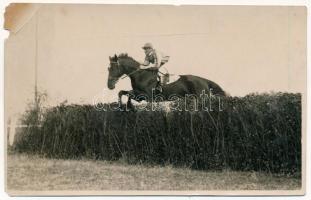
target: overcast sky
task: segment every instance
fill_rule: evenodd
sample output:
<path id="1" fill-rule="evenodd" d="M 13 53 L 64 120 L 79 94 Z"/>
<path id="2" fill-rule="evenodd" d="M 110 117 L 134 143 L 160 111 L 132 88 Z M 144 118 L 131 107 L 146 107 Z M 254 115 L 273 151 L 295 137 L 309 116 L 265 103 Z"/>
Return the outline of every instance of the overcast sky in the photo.
<path id="1" fill-rule="evenodd" d="M 194 74 L 211 80 L 217 83 L 226 91 L 232 95 L 242 96 L 254 92 L 284 91 L 293 92 L 303 92 L 306 84 L 306 7 L 222 6 L 151 6 L 71 5 L 59 5 L 42 5 L 34 16 L 15 34 L 11 34 L 5 45 L 6 104 L 11 113 L 23 110 L 27 102 L 33 98 L 34 74 L 36 62 L 38 67 L 38 89 L 47 92 L 49 103 L 54 105 L 66 100 L 70 103 L 91 103 L 95 96 L 101 95 L 103 90 L 107 90 L 107 82 L 109 57 L 116 53 L 126 52 L 131 56 L 140 61 L 144 60 L 144 53 L 141 47 L 145 42 L 152 42 L 156 49 L 170 55 L 170 61 L 165 65 L 169 72 L 175 74 Z M 106 91 L 105 94 L 114 97 L 120 89 L 131 89 L 129 78 L 120 81 L 114 91 Z"/>

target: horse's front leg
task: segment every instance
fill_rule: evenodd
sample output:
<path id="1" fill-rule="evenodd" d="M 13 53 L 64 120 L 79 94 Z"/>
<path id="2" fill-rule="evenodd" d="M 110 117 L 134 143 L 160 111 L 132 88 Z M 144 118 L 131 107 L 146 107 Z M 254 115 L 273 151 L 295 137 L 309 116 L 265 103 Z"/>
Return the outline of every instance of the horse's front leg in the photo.
<path id="1" fill-rule="evenodd" d="M 122 97 L 123 95 L 127 95 L 129 91 L 127 91 L 121 90 L 120 92 L 119 90 L 118 97 L 118 101 L 119 105 L 122 105 Z"/>
<path id="2" fill-rule="evenodd" d="M 127 103 L 126 106 L 126 111 L 128 111 L 133 108 L 133 106 L 131 102 L 131 99 L 135 97 L 133 93 L 133 91 L 127 91 L 121 90 L 118 95 L 119 98 L 118 99 L 120 108 L 122 108 L 122 97 L 123 95 L 127 95 L 128 97 Z"/>
<path id="3" fill-rule="evenodd" d="M 126 109 L 127 111 L 134 110 L 133 104 L 131 103 L 131 99 L 134 99 L 135 97 L 134 92 L 132 91 L 128 91 L 128 95 L 127 93 L 128 98 L 126 106 Z"/>

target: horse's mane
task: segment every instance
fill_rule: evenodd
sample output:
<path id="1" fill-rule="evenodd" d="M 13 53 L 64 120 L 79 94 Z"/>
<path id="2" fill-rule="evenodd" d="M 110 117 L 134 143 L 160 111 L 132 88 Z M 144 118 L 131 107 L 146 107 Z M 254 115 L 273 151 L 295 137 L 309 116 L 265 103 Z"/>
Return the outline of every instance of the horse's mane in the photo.
<path id="1" fill-rule="evenodd" d="M 118 56 L 118 58 L 127 58 L 135 60 L 131 57 L 127 55 L 129 54 L 125 53 L 120 53 Z"/>
<path id="2" fill-rule="evenodd" d="M 128 59 L 135 62 L 135 63 L 139 63 L 139 62 L 135 60 L 135 59 L 131 57 L 126 53 L 121 53 L 118 55 L 118 59 Z"/>

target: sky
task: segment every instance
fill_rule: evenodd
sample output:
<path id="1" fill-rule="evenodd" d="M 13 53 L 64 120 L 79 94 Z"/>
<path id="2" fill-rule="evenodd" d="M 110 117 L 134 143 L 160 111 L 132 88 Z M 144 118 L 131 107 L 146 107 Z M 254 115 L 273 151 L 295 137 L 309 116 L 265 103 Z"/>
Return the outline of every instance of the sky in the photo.
<path id="1" fill-rule="evenodd" d="M 111 101 L 115 99 L 119 90 L 126 90 L 131 88 L 129 79 L 120 80 L 114 90 L 110 91 L 107 87 L 109 56 L 125 52 L 137 60 L 143 61 L 144 53 L 141 48 L 144 43 L 151 42 L 156 49 L 169 55 L 171 60 L 164 66 L 171 74 L 192 74 L 209 79 L 217 83 L 228 93 L 233 96 L 243 96 L 250 93 L 275 92 L 306 92 L 306 7 L 266 6 L 177 6 L 125 5 L 86 5 L 45 4 L 40 6 L 36 5 L 36 12 L 32 9 L 29 15 L 24 14 L 26 21 L 22 23 L 18 20 L 18 25 L 12 24 L 18 28 L 15 33 L 11 32 L 10 36 L 5 42 L 5 91 L 6 111 L 7 115 L 15 115 L 24 111 L 28 102 L 33 101 L 36 69 L 37 65 L 37 83 L 39 91 L 48 93 L 47 105 L 56 105 L 66 100 L 69 103 L 91 103 L 99 97 L 105 101 Z"/>

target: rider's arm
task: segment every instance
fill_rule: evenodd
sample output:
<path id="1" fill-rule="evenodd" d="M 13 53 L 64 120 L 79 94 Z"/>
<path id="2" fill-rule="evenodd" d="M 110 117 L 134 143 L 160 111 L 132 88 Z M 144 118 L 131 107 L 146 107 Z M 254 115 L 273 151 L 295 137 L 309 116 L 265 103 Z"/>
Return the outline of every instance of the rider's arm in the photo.
<path id="1" fill-rule="evenodd" d="M 154 64 L 150 63 L 148 59 L 146 58 L 144 62 L 142 63 L 141 64 L 140 68 L 143 69 L 147 69 L 153 67 Z"/>
<path id="2" fill-rule="evenodd" d="M 156 57 L 155 62 L 153 67 L 155 67 L 160 68 L 161 66 L 161 64 L 162 58 L 160 53 L 156 52 Z"/>
<path id="3" fill-rule="evenodd" d="M 148 66 L 150 63 L 148 59 L 147 60 L 147 56 L 142 64 L 141 62 L 141 65 L 146 66 Z"/>
<path id="4" fill-rule="evenodd" d="M 160 68 L 161 60 L 161 58 L 159 54 L 157 53 L 155 53 L 155 58 L 154 63 L 150 63 L 148 59 L 147 58 L 143 64 L 144 65 L 140 67 L 143 69 L 156 68 Z"/>
<path id="5" fill-rule="evenodd" d="M 145 62 L 139 63 L 142 65 L 140 67 L 141 69 L 145 69 L 149 68 L 150 63 L 147 57 L 147 55 L 144 61 Z"/>

